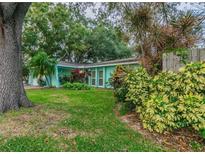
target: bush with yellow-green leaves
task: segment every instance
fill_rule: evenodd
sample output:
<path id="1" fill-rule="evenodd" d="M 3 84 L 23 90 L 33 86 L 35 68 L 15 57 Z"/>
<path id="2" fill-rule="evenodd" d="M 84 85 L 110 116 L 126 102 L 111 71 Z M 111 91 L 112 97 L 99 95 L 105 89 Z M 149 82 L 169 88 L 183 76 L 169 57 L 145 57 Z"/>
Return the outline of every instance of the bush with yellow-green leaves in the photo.
<path id="1" fill-rule="evenodd" d="M 127 86 L 128 90 L 128 93 L 126 95 L 126 100 L 129 101 L 133 102 L 135 105 L 140 106 L 144 100 L 145 101 L 147 99 L 150 93 L 150 89 L 149 85 L 151 80 L 151 78 L 144 68 L 143 67 L 139 67 L 140 68 L 136 68 L 138 69 L 134 71 L 129 73 L 128 74 L 125 78 L 125 82 Z"/>
<path id="2" fill-rule="evenodd" d="M 176 82 L 179 86 L 180 84 L 180 90 L 185 93 L 187 94 L 187 93 L 191 92 L 195 94 L 205 94 L 205 63 L 200 62 L 196 62 L 194 63 L 188 64 L 184 67 L 181 68 L 179 73 L 180 77 L 178 81 Z"/>
<path id="3" fill-rule="evenodd" d="M 180 120 L 182 119 L 186 127 L 187 126 L 192 126 L 194 129 L 199 130 L 204 129 L 205 127 L 205 100 L 203 96 L 198 94 L 189 93 L 189 94 L 184 95 L 179 97 L 178 106 L 177 110 L 178 109 Z"/>
<path id="4" fill-rule="evenodd" d="M 140 119 L 142 120 L 143 126 L 151 131 L 154 131 L 162 133 L 166 130 L 171 130 L 179 128 L 188 127 L 192 127 L 197 130 L 201 130 L 205 129 L 205 63 L 199 62 L 195 62 L 187 65 L 183 68 L 177 73 L 171 72 L 163 72 L 153 77 L 149 76 L 145 69 L 139 68 L 134 72 L 129 73 L 125 79 L 128 89 L 128 91 L 126 95 L 126 99 L 136 104 L 136 110 L 140 115 Z"/>

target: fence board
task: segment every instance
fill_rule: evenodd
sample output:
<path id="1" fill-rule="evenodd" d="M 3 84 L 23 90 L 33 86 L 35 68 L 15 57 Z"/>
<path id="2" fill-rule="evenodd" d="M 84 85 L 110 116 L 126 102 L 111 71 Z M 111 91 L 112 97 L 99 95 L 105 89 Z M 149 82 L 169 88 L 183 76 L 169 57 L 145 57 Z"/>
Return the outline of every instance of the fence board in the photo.
<path id="1" fill-rule="evenodd" d="M 178 71 L 180 67 L 184 66 L 184 64 L 180 62 L 180 57 L 177 56 L 173 53 L 167 53 L 163 55 L 163 71 Z M 193 49 L 188 51 L 188 62 L 195 61 L 193 62 L 198 61 L 205 61 L 205 49 Z"/>
<path id="2" fill-rule="evenodd" d="M 200 61 L 205 61 L 205 50 L 200 50 L 199 54 L 200 53 L 199 55 L 200 59 Z"/>

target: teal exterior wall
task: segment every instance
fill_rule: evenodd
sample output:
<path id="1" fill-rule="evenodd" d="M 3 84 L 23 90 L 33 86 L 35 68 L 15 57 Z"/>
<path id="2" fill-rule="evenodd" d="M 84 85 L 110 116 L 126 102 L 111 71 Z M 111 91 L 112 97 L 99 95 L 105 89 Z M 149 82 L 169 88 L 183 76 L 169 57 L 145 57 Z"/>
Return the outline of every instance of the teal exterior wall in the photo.
<path id="1" fill-rule="evenodd" d="M 56 65 L 55 70 L 55 72 L 52 78 L 52 82 L 55 87 L 57 87 L 57 88 L 62 86 L 61 80 L 60 82 L 61 77 L 66 76 L 70 76 L 71 74 L 71 72 L 74 68 L 75 70 L 75 67 L 71 67 L 60 65 Z"/>
<path id="2" fill-rule="evenodd" d="M 92 77 L 91 74 L 88 78 L 87 84 L 94 87 L 107 88 L 112 88 L 112 87 L 109 82 L 115 69 L 118 66 L 116 65 L 112 65 L 108 66 L 102 66 L 87 68 L 87 70 L 91 73 L 93 70 L 95 73 L 95 83 L 93 86 L 92 81 Z M 75 67 L 71 67 L 60 65 L 56 65 L 55 67 L 55 71 L 53 75 L 51 76 L 51 80 L 52 86 L 59 88 L 62 84 L 59 79 L 65 75 L 68 76 L 71 74 L 71 70 L 74 69 L 75 69 Z M 38 86 L 37 79 L 32 77 L 32 73 L 30 73 L 29 78 L 29 84 L 34 86 Z M 103 79 L 103 84 L 101 85 L 98 83 L 100 82 L 99 79 L 100 71 L 102 71 L 101 74 L 103 71 L 103 78 L 100 78 L 102 83 L 102 79 Z M 138 64 L 128 64 L 130 65 L 125 65 L 132 68 L 138 67 L 140 65 Z"/>
<path id="3" fill-rule="evenodd" d="M 98 87 L 107 88 L 111 88 L 110 84 L 109 83 L 109 79 L 111 78 L 112 74 L 114 71 L 116 66 L 103 66 L 99 67 L 95 67 L 87 69 L 91 72 L 90 73 L 93 71 L 97 72 L 95 74 L 95 85 L 90 84 L 92 83 L 92 76 L 89 76 L 88 79 L 89 82 L 87 83 L 91 86 Z M 103 71 L 103 84 L 101 87 L 99 84 L 99 71 Z"/>
<path id="4" fill-rule="evenodd" d="M 59 81 L 59 75 L 58 71 L 58 67 L 56 64 L 55 69 L 55 71 L 53 75 L 51 76 L 51 80 L 52 86 L 57 87 L 59 87 L 60 86 Z"/>
<path id="5" fill-rule="evenodd" d="M 75 69 L 72 67 L 68 67 L 56 65 L 55 67 L 55 71 L 54 74 L 51 75 L 51 83 L 53 87 L 57 87 L 57 88 L 61 86 L 60 80 L 60 76 L 61 77 L 65 75 L 69 76 L 71 72 L 72 69 Z M 38 78 L 34 78 L 31 72 L 29 75 L 29 79 L 28 84 L 34 86 L 38 86 L 37 79 Z"/>
<path id="6" fill-rule="evenodd" d="M 112 75 L 116 67 L 117 66 L 109 66 L 105 67 L 105 81 L 106 85 L 105 83 L 105 88 L 111 88 L 111 86 L 109 82 L 111 77 L 112 77 Z"/>
<path id="7" fill-rule="evenodd" d="M 92 76 L 89 76 L 88 80 L 88 84 L 91 86 L 105 88 L 112 88 L 112 86 L 110 84 L 110 78 L 111 78 L 114 71 L 117 66 L 118 65 L 114 65 L 112 66 L 103 66 L 90 68 L 88 69 L 90 73 L 93 71 L 97 72 L 96 73 L 95 76 L 96 82 L 95 80 L 95 85 L 92 85 Z M 99 72 L 100 70 L 103 71 L 103 86 L 100 86 L 99 83 Z M 138 64 L 132 64 L 128 65 L 125 65 L 131 68 L 135 68 L 139 66 Z"/>

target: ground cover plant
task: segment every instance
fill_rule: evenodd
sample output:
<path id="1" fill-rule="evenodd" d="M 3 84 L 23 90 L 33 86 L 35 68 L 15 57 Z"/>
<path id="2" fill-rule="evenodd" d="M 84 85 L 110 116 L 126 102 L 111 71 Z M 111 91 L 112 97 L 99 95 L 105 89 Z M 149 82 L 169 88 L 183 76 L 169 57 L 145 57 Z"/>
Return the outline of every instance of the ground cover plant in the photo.
<path id="1" fill-rule="evenodd" d="M 160 147 L 133 130 L 129 128 L 117 118 L 113 110 L 115 103 L 112 90 L 84 90 L 80 91 L 61 89 L 51 89 L 27 90 L 28 97 L 30 98 L 35 106 L 32 108 L 22 108 L 18 111 L 11 111 L 4 114 L 0 115 L 0 151 L 164 151 L 168 149 Z"/>

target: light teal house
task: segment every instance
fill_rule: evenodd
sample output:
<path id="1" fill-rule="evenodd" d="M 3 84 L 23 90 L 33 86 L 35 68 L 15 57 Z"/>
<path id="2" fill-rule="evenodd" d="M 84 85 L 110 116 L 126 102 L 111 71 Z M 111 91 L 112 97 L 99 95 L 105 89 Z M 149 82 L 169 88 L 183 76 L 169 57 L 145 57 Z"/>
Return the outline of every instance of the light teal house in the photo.
<path id="1" fill-rule="evenodd" d="M 51 80 L 52 86 L 57 87 L 61 87 L 62 83 L 61 84 L 60 78 L 63 76 L 69 76 L 72 70 L 77 68 L 78 69 L 85 70 L 89 72 L 90 72 L 87 80 L 86 83 L 91 86 L 96 87 L 107 88 L 111 88 L 111 86 L 109 83 L 109 79 L 111 78 L 112 74 L 115 69 L 117 65 L 125 65 L 131 67 L 135 67 L 139 66 L 139 62 L 137 58 L 135 57 L 131 58 L 123 59 L 108 61 L 98 63 L 88 64 L 80 64 L 63 62 L 59 62 L 55 67 L 55 73 L 52 75 Z M 37 79 L 32 77 L 32 74 L 30 74 L 29 79 L 29 85 L 34 86 L 38 86 Z"/>

